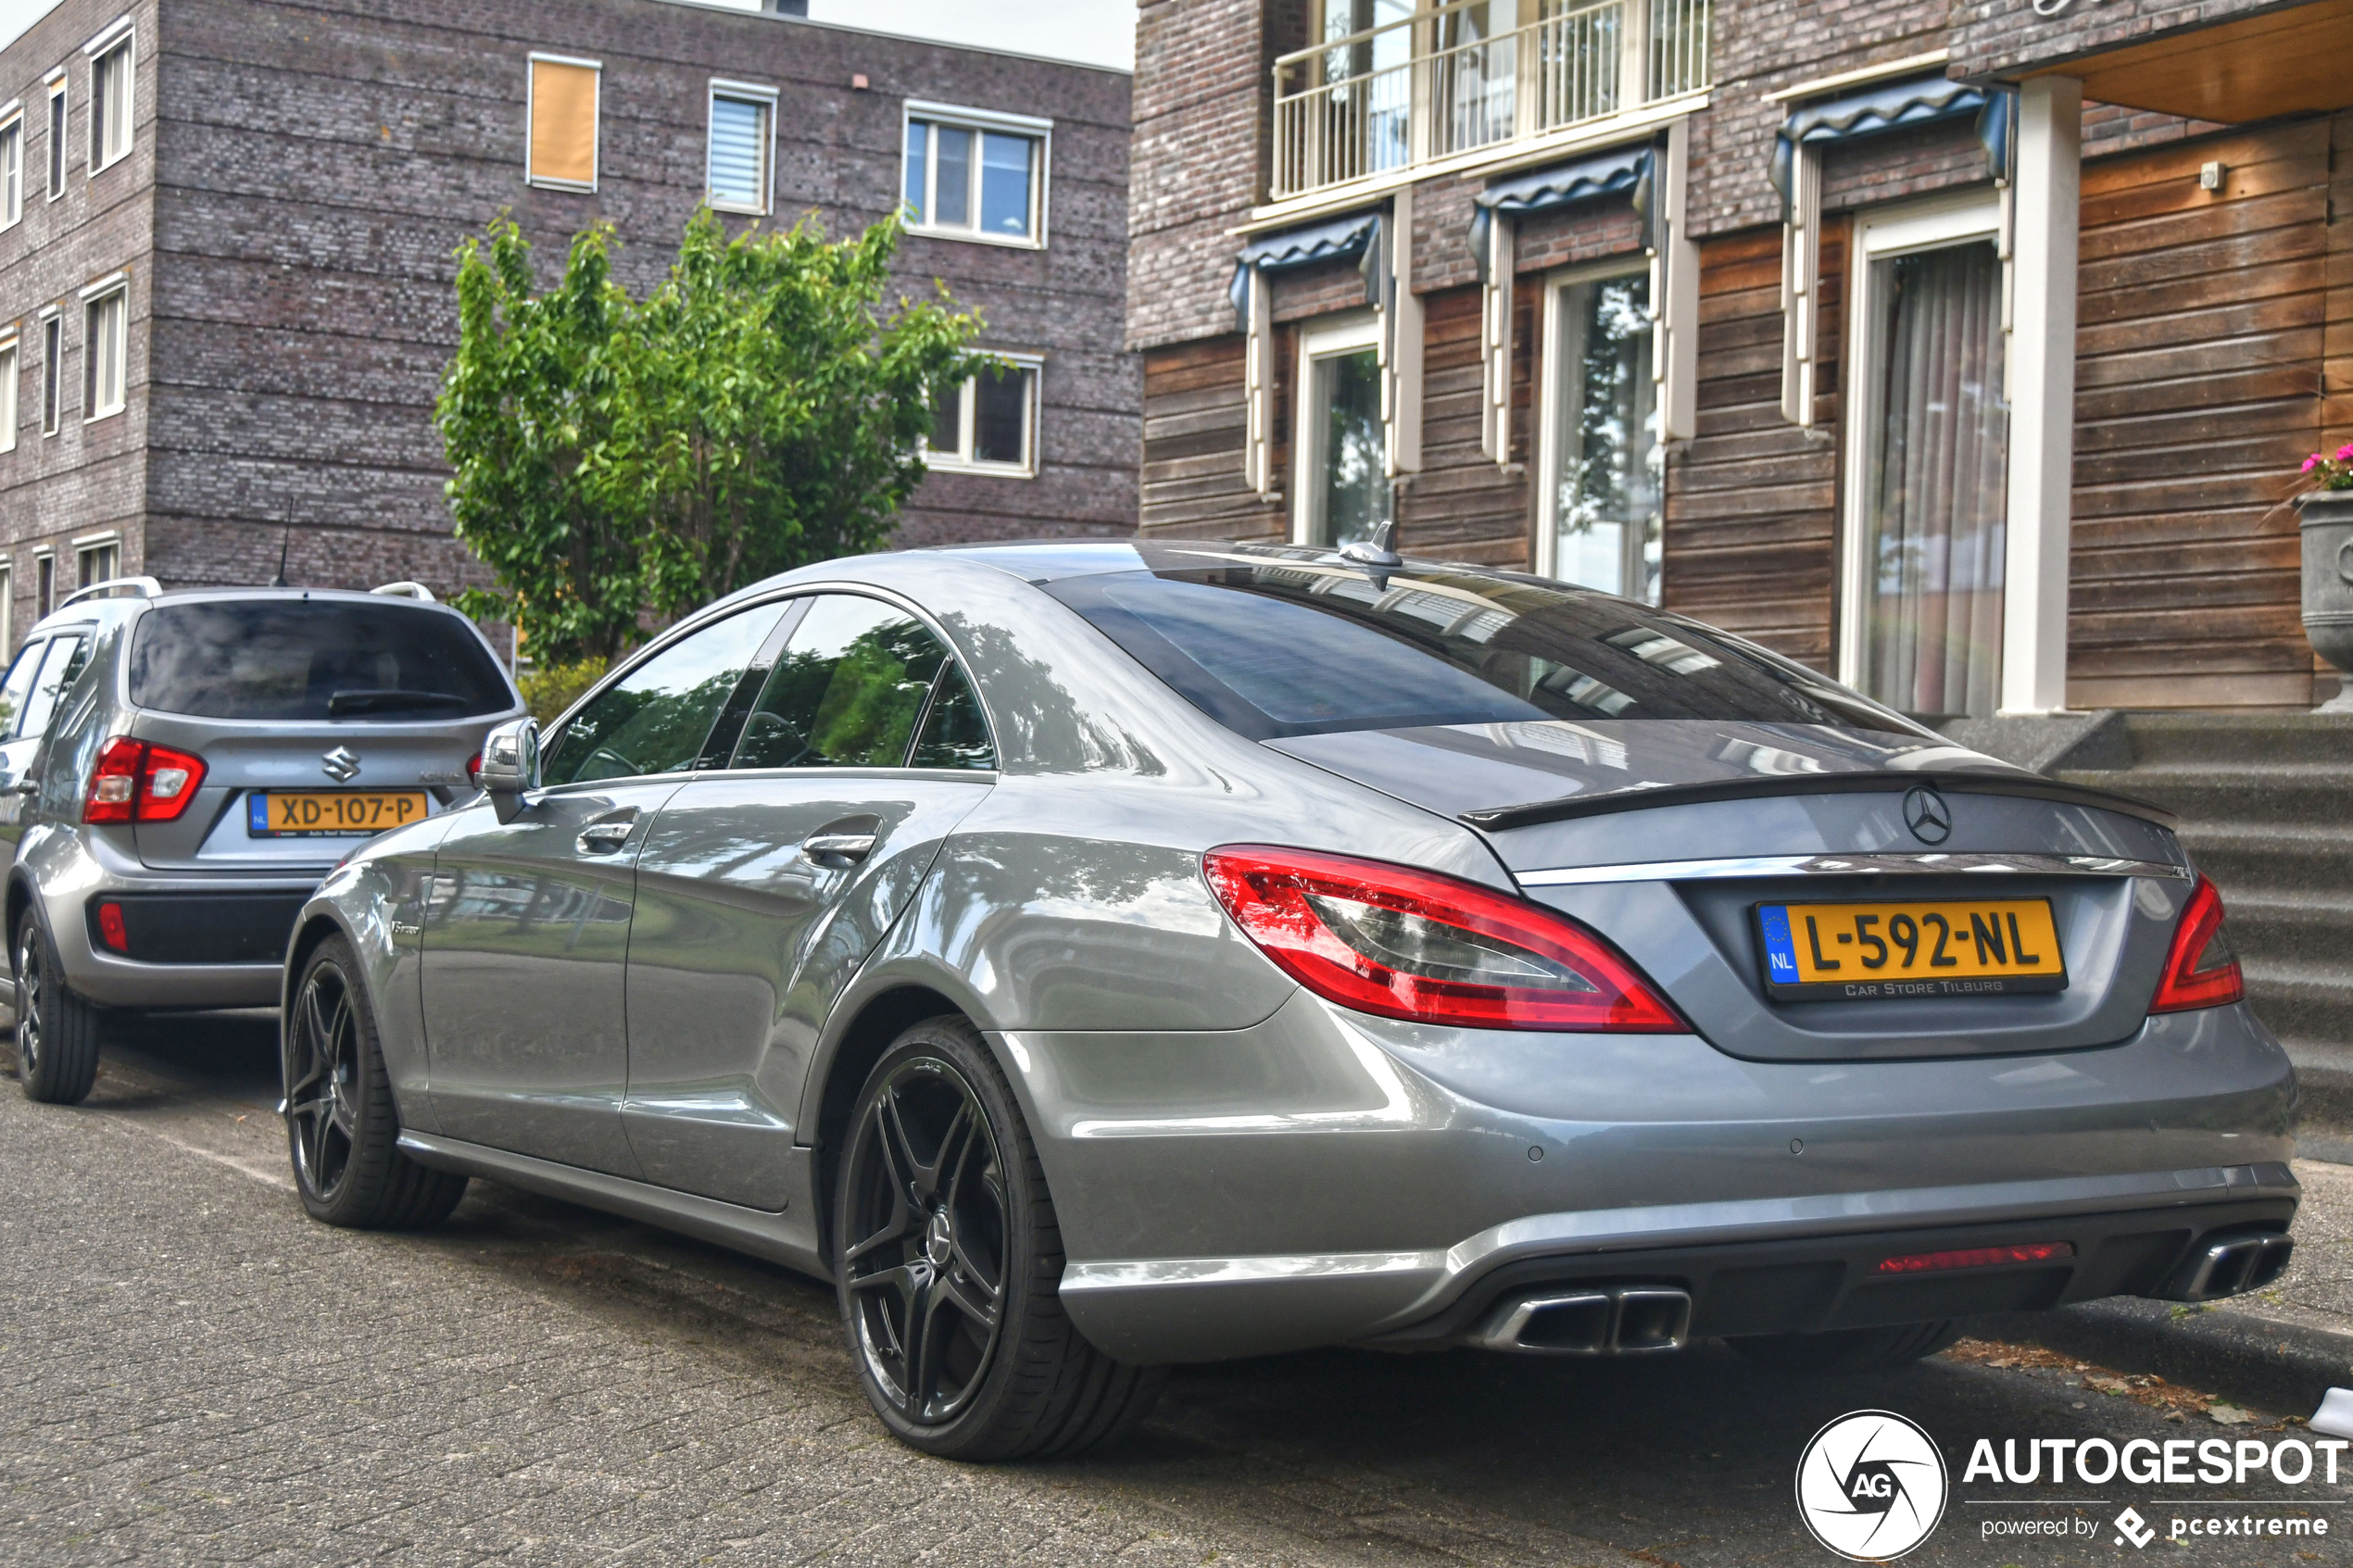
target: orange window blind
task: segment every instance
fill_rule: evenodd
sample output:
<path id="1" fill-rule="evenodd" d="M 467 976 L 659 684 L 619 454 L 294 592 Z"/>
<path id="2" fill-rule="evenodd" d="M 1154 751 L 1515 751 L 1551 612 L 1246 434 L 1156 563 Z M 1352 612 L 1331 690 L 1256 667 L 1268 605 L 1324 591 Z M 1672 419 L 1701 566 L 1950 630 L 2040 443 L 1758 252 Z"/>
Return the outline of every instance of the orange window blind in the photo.
<path id="1" fill-rule="evenodd" d="M 597 180 L 598 69 L 591 65 L 538 58 L 531 60 L 530 140 L 527 175 L 532 181 L 591 186 Z"/>

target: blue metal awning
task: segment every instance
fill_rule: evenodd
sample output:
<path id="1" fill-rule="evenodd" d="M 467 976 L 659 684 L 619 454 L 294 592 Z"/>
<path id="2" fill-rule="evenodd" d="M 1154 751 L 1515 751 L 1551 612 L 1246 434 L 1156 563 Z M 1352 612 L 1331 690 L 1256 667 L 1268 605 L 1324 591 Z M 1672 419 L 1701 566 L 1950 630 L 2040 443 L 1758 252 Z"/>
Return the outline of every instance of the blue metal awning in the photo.
<path id="1" fill-rule="evenodd" d="M 1632 194 L 1638 208 L 1643 207 L 1653 168 L 1653 145 L 1647 141 L 1610 148 L 1580 158 L 1495 182 L 1477 194 L 1467 241 L 1483 276 L 1489 258 L 1489 234 L 1497 214 L 1513 218 L 1622 194 Z"/>
<path id="2" fill-rule="evenodd" d="M 1979 139 L 1987 148 L 1990 168 L 1998 178 L 2007 176 L 2014 93 L 2002 89 L 1983 89 L 1934 75 L 1882 84 L 1833 98 L 1814 101 L 1792 108 L 1778 132 L 1769 169 L 1770 182 L 1788 202 L 1797 146 L 1836 143 L 1967 117 L 1976 118 Z"/>
<path id="3" fill-rule="evenodd" d="M 1256 237 L 1239 253 L 1229 286 L 1229 295 L 1239 315 L 1247 310 L 1248 273 L 1254 268 L 1265 272 L 1362 256 L 1376 246 L 1383 213 L 1376 207 L 1325 221 Z"/>

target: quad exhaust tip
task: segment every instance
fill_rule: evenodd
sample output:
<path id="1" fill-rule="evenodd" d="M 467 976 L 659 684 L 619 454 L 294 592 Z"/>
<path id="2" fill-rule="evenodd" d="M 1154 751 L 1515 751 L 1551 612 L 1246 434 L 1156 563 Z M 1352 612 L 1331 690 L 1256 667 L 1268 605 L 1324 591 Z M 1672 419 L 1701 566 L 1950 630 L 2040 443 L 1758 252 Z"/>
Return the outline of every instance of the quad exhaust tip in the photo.
<path id="1" fill-rule="evenodd" d="M 2294 1241 L 2284 1234 L 2241 1236 L 2211 1241 L 2197 1248 L 2177 1280 L 2176 1287 L 2164 1293 L 2168 1298 L 2195 1302 L 2218 1299 L 2259 1289 L 2275 1281 L 2286 1268 L 2292 1257 Z"/>
<path id="2" fill-rule="evenodd" d="M 1533 1354 L 1596 1356 L 1677 1351 L 1688 1343 L 1692 1302 L 1687 1290 L 1653 1286 L 1616 1286 L 1569 1292 L 1542 1293 L 1510 1298 L 1487 1319 L 1488 1325 L 1472 1336 L 1472 1343 L 1487 1348 Z"/>

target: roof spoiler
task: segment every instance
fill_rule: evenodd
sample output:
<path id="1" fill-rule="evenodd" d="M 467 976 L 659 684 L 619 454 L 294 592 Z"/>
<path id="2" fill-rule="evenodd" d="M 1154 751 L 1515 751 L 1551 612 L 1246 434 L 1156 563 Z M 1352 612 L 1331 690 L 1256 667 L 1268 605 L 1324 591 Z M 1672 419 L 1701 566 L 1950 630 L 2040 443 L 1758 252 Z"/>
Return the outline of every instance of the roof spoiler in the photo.
<path id="1" fill-rule="evenodd" d="M 372 587 L 369 592 L 374 595 L 407 597 L 428 603 L 439 603 L 436 596 L 426 586 L 414 581 L 403 580 Z"/>
<path id="2" fill-rule="evenodd" d="M 1842 774 L 1768 775 L 1668 784 L 1642 784 L 1558 799 L 1459 812 L 1454 819 L 1480 831 L 1497 832 L 1643 808 L 1722 800 L 1822 794 L 1878 793 L 1897 795 L 1921 784 L 1953 793 L 2033 798 L 2110 810 L 2171 828 L 2179 825 L 2179 817 L 2164 808 L 2120 794 L 2025 773 L 1873 771 Z"/>
<path id="3" fill-rule="evenodd" d="M 75 591 L 59 602 L 57 608 L 61 609 L 83 599 L 124 594 L 144 598 L 157 597 L 164 592 L 163 584 L 152 575 L 133 575 L 107 579 Z"/>

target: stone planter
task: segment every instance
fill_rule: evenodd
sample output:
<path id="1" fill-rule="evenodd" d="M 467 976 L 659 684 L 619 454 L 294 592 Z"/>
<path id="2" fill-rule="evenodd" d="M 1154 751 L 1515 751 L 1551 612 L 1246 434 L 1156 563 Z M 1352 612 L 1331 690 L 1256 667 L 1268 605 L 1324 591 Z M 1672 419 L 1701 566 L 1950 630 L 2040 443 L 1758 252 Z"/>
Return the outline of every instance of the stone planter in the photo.
<path id="1" fill-rule="evenodd" d="M 2296 498 L 2301 515 L 2302 621 L 2313 649 L 2345 676 L 2338 696 L 2318 709 L 2326 712 L 2353 712 L 2353 491 L 2312 491 Z"/>

